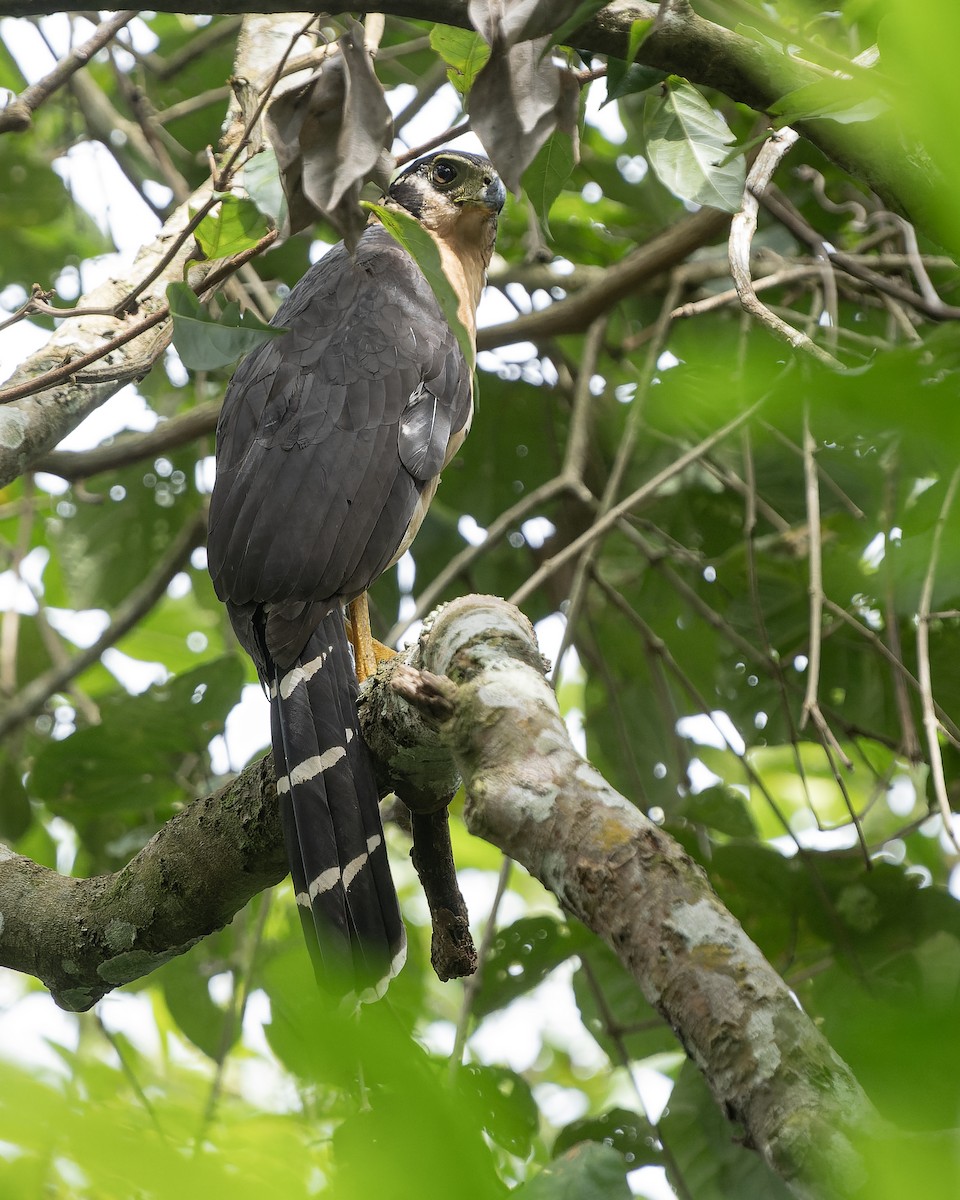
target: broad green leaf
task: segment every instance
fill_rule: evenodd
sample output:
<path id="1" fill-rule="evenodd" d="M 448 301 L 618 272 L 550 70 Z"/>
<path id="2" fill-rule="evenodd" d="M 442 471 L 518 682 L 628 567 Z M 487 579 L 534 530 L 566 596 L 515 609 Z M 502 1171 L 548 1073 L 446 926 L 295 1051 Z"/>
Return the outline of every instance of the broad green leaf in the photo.
<path id="1" fill-rule="evenodd" d="M 7 841 L 15 841 L 23 836 L 31 825 L 32 815 L 30 805 L 21 777 L 21 772 L 7 751 L 0 751 L 0 839 Z"/>
<path id="2" fill-rule="evenodd" d="M 455 290 L 443 270 L 437 245 L 433 238 L 415 218 L 404 213 L 387 209 L 383 206 L 361 201 L 363 207 L 374 213 L 394 239 L 408 252 L 420 268 L 431 287 L 440 307 L 459 343 L 468 364 L 473 367 L 475 354 L 472 341 L 458 314 L 459 303 Z"/>
<path id="3" fill-rule="evenodd" d="M 539 1123 L 539 1112 L 528 1082 L 508 1068 L 471 1063 L 460 1068 L 457 1075 L 457 1084 L 465 1100 L 481 1117 L 484 1130 L 499 1145 L 513 1154 L 523 1157 L 529 1156 Z"/>
<path id="4" fill-rule="evenodd" d="M 202 755 L 211 739 L 223 729 L 224 720 L 238 699 L 244 672 L 238 655 L 230 654 L 133 696 L 122 692 L 101 703 L 101 723 L 80 730 L 61 741 L 49 742 L 38 756 L 28 779 L 28 791 L 55 812 L 77 821 L 141 813 L 191 799 L 179 777 L 185 755 Z"/>
<path id="5" fill-rule="evenodd" d="M 164 965 L 157 974 L 169 1012 L 181 1033 L 212 1060 L 218 1061 L 239 1038 L 240 1030 L 236 1023 L 228 1028 L 229 1014 L 212 1001 L 209 990 L 207 974 L 199 969 L 209 958 L 209 947 L 205 942 L 186 955 L 176 956 Z"/>
<path id="6" fill-rule="evenodd" d="M 557 129 L 547 140 L 523 175 L 522 184 L 533 204 L 541 224 L 549 230 L 549 211 L 571 175 L 576 161 L 571 136 Z"/>
<path id="7" fill-rule="evenodd" d="M 890 109 L 889 103 L 873 92 L 848 80 L 826 78 L 792 91 L 775 102 L 767 111 L 780 119 L 780 124 L 792 124 L 796 122 L 827 119 L 843 124 L 854 124 L 873 120 Z"/>
<path id="8" fill-rule="evenodd" d="M 673 194 L 681 199 L 733 213 L 739 210 L 745 178 L 745 168 L 742 158 L 720 166 L 735 138 L 723 118 L 712 109 L 698 90 L 684 81 L 671 77 L 666 81 L 664 94 L 656 99 L 648 99 L 644 119 L 644 128 L 648 158 L 659 179 Z"/>
<path id="9" fill-rule="evenodd" d="M 515 998 L 532 990 L 556 967 L 576 952 L 588 937 L 582 926 L 562 923 L 549 916 L 543 915 L 521 919 L 496 932 L 484 969 L 482 986 L 474 1002 L 474 1012 L 479 1017 L 505 1007 Z"/>
<path id="10" fill-rule="evenodd" d="M 627 1165 L 622 1155 L 610 1146 L 587 1141 L 575 1146 L 548 1166 L 529 1183 L 515 1191 L 518 1200 L 630 1200 L 631 1192 L 626 1180 Z"/>
<path id="11" fill-rule="evenodd" d="M 688 1060 L 683 1066 L 669 1101 L 667 1110 L 659 1123 L 664 1142 L 671 1149 L 666 1171 L 670 1179 L 675 1168 L 687 1193 L 699 1200 L 788 1200 L 791 1193 L 754 1150 L 749 1150 L 737 1140 L 735 1132 L 718 1107 L 701 1075 Z"/>
<path id="12" fill-rule="evenodd" d="M 654 24 L 654 18 L 639 18 L 632 21 L 628 43 L 626 61 L 630 63 L 634 62 L 639 49 L 653 28 Z"/>
<path id="13" fill-rule="evenodd" d="M 229 365 L 264 342 L 285 333 L 284 329 L 265 324 L 249 312 L 241 315 L 235 303 L 226 304 L 219 319 L 213 319 L 199 301 L 190 287 L 186 283 L 174 282 L 168 285 L 166 294 L 174 322 L 173 342 L 184 365 L 193 370 L 215 370 Z"/>
<path id="14" fill-rule="evenodd" d="M 491 48 L 477 32 L 440 24 L 435 24 L 430 33 L 430 46 L 448 65 L 448 79 L 462 96 L 468 95 L 476 76 L 489 58 Z"/>
<path id="15" fill-rule="evenodd" d="M 618 1062 L 624 1045 L 631 1058 L 638 1059 L 677 1049 L 677 1042 L 670 1029 L 644 997 L 635 980 L 612 951 L 595 937 L 591 937 L 591 946 L 579 951 L 581 964 L 574 977 L 574 992 L 584 1025 L 612 1061 Z"/>
<path id="16" fill-rule="evenodd" d="M 260 212 L 271 218 L 277 228 L 283 228 L 287 218 L 287 203 L 279 173 L 276 156 L 272 147 L 267 146 L 245 164 L 243 170 L 243 183 L 250 197 Z"/>
<path id="17" fill-rule="evenodd" d="M 612 101 L 628 95 L 643 92 L 663 82 L 665 75 L 663 71 L 636 63 L 609 57 L 607 67 L 607 94 L 603 104 L 604 106 Z"/>
<path id="18" fill-rule="evenodd" d="M 687 796 L 677 810 L 678 815 L 696 823 L 702 824 L 733 837 L 756 837 L 757 830 L 744 796 L 734 790 L 717 786 L 708 788 L 698 793 Z"/>
<path id="19" fill-rule="evenodd" d="M 618 1107 L 610 1109 L 598 1116 L 588 1116 L 572 1122 L 559 1131 L 551 1152 L 556 1157 L 578 1144 L 587 1141 L 609 1145 L 620 1153 L 631 1169 L 647 1164 L 660 1164 L 663 1160 L 663 1154 L 657 1144 L 658 1140 L 656 1132 L 650 1122 L 645 1116 L 628 1109 Z"/>
<path id="20" fill-rule="evenodd" d="M 89 493 L 97 494 L 98 502 L 90 503 L 87 494 L 73 498 L 69 492 L 58 506 L 58 522 L 47 532 L 52 558 L 43 578 L 50 577 L 53 606 L 64 608 L 110 610 L 125 599 L 146 578 L 188 520 L 196 513 L 203 500 L 192 484 L 193 459 L 190 447 L 125 467 L 86 486 Z"/>
<path id="21" fill-rule="evenodd" d="M 219 207 L 204 218 L 195 231 L 196 240 L 208 259 L 220 259 L 239 253 L 255 245 L 268 231 L 268 227 L 257 205 L 250 199 L 229 194 L 222 197 Z"/>

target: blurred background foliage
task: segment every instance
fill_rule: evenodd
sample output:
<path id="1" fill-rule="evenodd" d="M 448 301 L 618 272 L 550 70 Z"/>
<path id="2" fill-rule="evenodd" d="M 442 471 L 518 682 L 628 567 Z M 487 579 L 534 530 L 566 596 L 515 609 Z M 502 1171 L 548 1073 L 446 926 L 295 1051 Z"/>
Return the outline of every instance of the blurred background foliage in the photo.
<path id="1" fill-rule="evenodd" d="M 436 600 L 473 590 L 512 596 L 540 623 L 547 653 L 566 651 L 558 684 L 564 709 L 592 762 L 688 849 L 882 1111 L 904 1131 L 877 1197 L 957 1195 L 955 1132 L 960 1117 L 960 892 L 956 832 L 943 813 L 956 806 L 960 776 L 960 507 L 954 502 L 960 445 L 958 275 L 930 228 L 957 246 L 955 12 L 948 3 L 694 3 L 709 18 L 739 31 L 765 51 L 817 63 L 825 76 L 877 41 L 876 95 L 895 104 L 898 138 L 923 143 L 946 181 L 938 217 L 915 231 L 802 138 L 777 173 L 775 211 L 762 211 L 751 266 L 755 278 L 780 275 L 764 302 L 843 362 L 835 372 L 792 350 L 743 316 L 730 291 L 724 230 L 611 308 L 598 301 L 593 332 L 536 333 L 518 344 L 501 332 L 480 358 L 481 407 L 465 450 L 452 465 L 408 561 L 374 591 L 380 633 L 397 637 Z M 226 929 L 81 1017 L 59 1015 L 36 983 L 0 971 L 0 1192 L 23 1199 L 244 1195 L 710 1198 L 784 1195 L 783 1186 L 739 1142 L 669 1031 L 613 956 L 587 931 L 566 921 L 552 897 L 453 822 L 456 855 L 485 954 L 481 981 L 441 986 L 430 974 L 426 909 L 399 828 L 390 829 L 412 960 L 383 1004 L 356 1023 L 323 1009 L 309 976 L 289 892 L 259 897 Z M 237 650 L 205 572 L 200 523 L 210 486 L 213 418 L 181 444 L 155 452 L 149 434 L 219 402 L 229 370 L 187 371 L 176 354 L 110 404 L 74 455 L 102 439 L 129 439 L 124 465 L 84 472 L 28 474 L 0 493 L 0 839 L 41 863 L 86 876 L 123 864 L 169 815 L 219 783 L 268 741 L 250 666 Z M 66 305 L 105 275 L 209 175 L 206 146 L 217 141 L 241 18 L 143 14 L 35 114 L 32 130 L 0 137 L 1 303 L 10 315 L 38 284 Z M 661 74 L 581 52 L 575 45 L 556 51 L 580 73 L 581 161 L 560 176 L 539 160 L 526 176 L 527 193 L 507 203 L 486 303 L 486 324 L 536 313 L 590 285 L 691 208 L 657 176 L 650 131 L 662 130 L 665 94 L 679 93 Z M 459 120 L 478 45 L 462 32 L 388 17 L 375 68 L 397 116 L 398 154 Z M 0 85 L 15 93 L 91 32 L 85 18 L 0 22 Z M 321 224 L 257 258 L 239 283 L 246 305 L 262 317 L 335 235 Z M 104 636 L 110 648 L 30 712 L 16 698 L 30 684 Z M 725 124 L 732 144 L 754 153 L 758 115 L 718 91 L 700 97 Z M 0 330 L 0 355 L 9 370 L 54 322 L 42 314 Z M 644 488 L 640 498 L 602 538 L 582 538 L 602 511 Z M 890 114 L 890 105 L 841 118 L 849 138 Z M 825 252 L 840 249 L 873 276 L 831 266 Z M 118 613 L 133 609 L 133 627 L 110 638 Z M 571 485 L 571 442 L 585 447 Z"/>

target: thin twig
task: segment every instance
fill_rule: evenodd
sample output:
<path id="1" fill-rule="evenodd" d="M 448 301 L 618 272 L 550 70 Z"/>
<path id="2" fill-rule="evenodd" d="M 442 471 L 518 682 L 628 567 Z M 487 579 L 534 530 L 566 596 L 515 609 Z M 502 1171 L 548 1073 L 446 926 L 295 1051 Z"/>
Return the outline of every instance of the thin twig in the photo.
<path id="1" fill-rule="evenodd" d="M 664 484 L 702 457 L 715 445 L 722 441 L 751 418 L 763 405 L 766 397 L 761 397 L 748 408 L 664 468 L 599 519 L 585 532 L 544 562 L 513 595 L 510 602 L 520 606 L 543 583 L 571 559 L 580 554 L 587 545 L 606 534 L 624 516 L 656 496 Z"/>
<path id="2" fill-rule="evenodd" d="M 934 529 L 929 561 L 925 575 L 917 615 L 917 658 L 924 727 L 926 733 L 930 762 L 931 776 L 946 835 L 959 853 L 960 845 L 953 827 L 953 816 L 947 792 L 942 755 L 939 739 L 939 725 L 934 708 L 929 642 L 929 630 L 931 619 L 931 604 L 943 533 L 960 481 L 960 466 L 951 476 Z"/>
<path id="3" fill-rule="evenodd" d="M 481 544 L 465 546 L 430 583 L 418 597 L 413 612 L 404 620 L 396 623 L 385 637 L 386 644 L 395 645 L 413 622 L 429 612 L 446 589 L 479 558 L 502 540 L 510 530 L 538 508 L 564 493 L 571 493 L 584 500 L 583 492 L 590 499 L 583 484 L 577 489 L 570 480 L 558 475 L 529 493 L 509 509 L 499 515 L 488 528 L 485 540 Z"/>
<path id="4" fill-rule="evenodd" d="M 455 1073 L 463 1061 L 473 1005 L 482 984 L 486 964 L 497 929 L 497 916 L 512 870 L 513 860 L 504 856 L 499 873 L 496 890 L 477 953 L 477 968 L 475 973 L 468 977 L 464 985 L 463 996 L 458 1019 L 454 1045 L 449 1062 L 451 1074 Z"/>
<path id="5" fill-rule="evenodd" d="M 396 161 L 398 167 L 402 166 L 429 152 L 439 146 L 469 131 L 471 127 L 469 119 L 465 119 L 418 146 L 398 155 Z"/>
<path id="6" fill-rule="evenodd" d="M 580 370 L 577 376 L 574 397 L 574 410 L 586 409 L 592 396 L 591 385 L 603 344 L 609 317 L 605 313 L 591 325 L 584 340 Z M 582 602 L 586 592 L 588 574 L 596 551 L 596 547 L 589 547 L 578 564 L 570 590 L 569 601 L 560 646 L 557 652 L 554 682 L 558 686 L 560 679 L 560 666 L 569 647 L 573 631 L 576 626 Z M 568 440 L 567 455 L 576 457 L 581 464 L 585 459 L 587 447 L 587 427 L 584 421 L 582 430 L 575 434 L 578 440 L 577 446 L 571 446 L 572 438 Z M 610 507 L 611 488 L 609 482 L 604 497 L 600 502 L 600 513 Z M 619 481 L 619 476 L 611 480 L 615 489 Z"/>
<path id="7" fill-rule="evenodd" d="M 0 111 L 0 133 L 8 131 L 22 132 L 28 130 L 32 123 L 32 115 L 41 104 L 60 88 L 101 49 L 105 46 L 138 14 L 138 10 L 126 10 L 115 14 L 98 26 L 90 38 L 58 61 L 52 71 L 28 87 L 8 105 Z"/>
<path id="8" fill-rule="evenodd" d="M 131 592 L 114 613 L 113 620 L 97 641 L 71 658 L 68 662 L 52 668 L 31 680 L 0 713 L 0 739 L 40 709 L 51 696 L 64 689 L 71 680 L 98 661 L 105 650 L 109 649 L 138 623 L 163 596 L 170 581 L 181 568 L 195 547 L 202 542 L 206 527 L 206 514 L 200 511 L 187 521 L 148 577 Z"/>
<path id="9" fill-rule="evenodd" d="M 580 959 L 585 978 L 597 1004 L 597 1010 L 606 1033 L 615 1047 L 620 1066 L 626 1071 L 641 1112 L 660 1145 L 661 1152 L 669 1165 L 671 1182 L 676 1190 L 677 1200 L 695 1200 L 688 1188 L 680 1165 L 676 1160 L 657 1122 L 651 1118 L 633 1070 L 633 1060 L 623 1038 L 631 1029 L 620 1024 L 612 1011 L 587 954 L 581 954 Z M 662 1018 L 650 1023 L 652 1028 L 663 1028 L 663 1022 Z"/>
<path id="10" fill-rule="evenodd" d="M 15 691 L 17 679 L 17 663 L 20 622 L 20 613 L 15 604 L 10 604 L 0 619 L 0 693 L 8 697 Z M 10 566 L 15 576 L 19 576 L 21 564 L 29 551 L 36 513 L 32 480 L 24 479 L 24 502 L 20 510 L 17 528 L 17 535 Z"/>
<path id="11" fill-rule="evenodd" d="M 761 148 L 746 180 L 741 209 L 732 219 L 728 246 L 730 270 L 743 308 L 780 339 L 812 356 L 818 361 L 835 369 L 842 370 L 842 364 L 802 332 L 775 315 L 758 297 L 751 278 L 750 261 L 752 243 L 757 227 L 759 206 L 758 197 L 763 194 L 781 160 L 799 138 L 798 132 L 788 127 L 775 131 Z"/>
<path id="12" fill-rule="evenodd" d="M 0 403 L 8 403 L 46 390 L 77 375 L 81 371 L 167 319 L 169 315 L 169 307 L 165 302 L 154 313 L 131 324 L 121 333 L 106 341 L 97 349 L 23 382 L 0 391 Z M 223 265 L 212 270 L 194 290 L 199 294 L 210 290 L 252 258 L 261 253 L 278 238 L 278 232 L 274 229 L 260 239 L 255 245 L 225 261 Z M 163 350 L 165 343 L 136 369 L 144 374 Z M 112 375 L 104 378 L 116 378 Z"/>

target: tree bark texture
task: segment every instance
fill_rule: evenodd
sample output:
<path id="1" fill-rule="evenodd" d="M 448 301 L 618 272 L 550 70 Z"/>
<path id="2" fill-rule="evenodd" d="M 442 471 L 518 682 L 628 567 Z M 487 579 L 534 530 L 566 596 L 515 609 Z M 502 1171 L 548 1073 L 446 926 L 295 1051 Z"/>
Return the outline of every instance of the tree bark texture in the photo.
<path id="1" fill-rule="evenodd" d="M 440 610 L 417 659 L 427 674 L 406 671 L 394 684 L 433 715 L 463 777 L 467 828 L 519 862 L 556 895 L 563 907 L 600 936 L 629 969 L 649 1002 L 666 1018 L 727 1116 L 742 1123 L 750 1143 L 800 1197 L 857 1195 L 866 1177 L 859 1146 L 880 1121 L 858 1083 L 710 887 L 703 871 L 669 835 L 622 796 L 574 749 L 541 665 L 530 625 L 517 609 L 493 598 L 467 597 Z"/>
<path id="2" fill-rule="evenodd" d="M 0 845 L 0 965 L 39 977 L 62 1008 L 83 1012 L 114 988 L 143 976 L 227 923 L 252 896 L 280 881 L 287 872 L 275 792 L 272 760 L 269 756 L 249 766 L 236 780 L 209 796 L 198 800 L 163 826 L 132 861 L 113 875 L 82 879 L 62 876 Z"/>
<path id="3" fill-rule="evenodd" d="M 612 948 L 677 1035 L 727 1115 L 742 1124 L 749 1142 L 801 1197 L 856 1195 L 863 1182 L 858 1139 L 876 1130 L 879 1120 L 856 1080 L 799 1007 L 786 986 L 716 896 L 701 869 L 674 840 L 609 785 L 571 745 L 528 622 L 515 608 L 491 597 L 470 597 L 450 603 L 426 628 L 419 645 L 380 669 L 364 712 L 378 714 L 381 752 L 394 728 L 401 773 L 416 739 L 424 735 L 435 760 L 444 744 L 464 779 L 466 825 L 520 863 Z M 63 1007 L 84 1010 L 114 987 L 140 977 L 229 921 L 245 902 L 286 873 L 269 756 L 248 767 L 232 784 L 196 802 L 170 822 L 117 874 L 86 880 L 66 878 L 0 847 L 0 964 L 39 977 Z M 437 792 L 449 793 L 449 765 Z M 394 697 L 379 705 L 376 692 Z"/>

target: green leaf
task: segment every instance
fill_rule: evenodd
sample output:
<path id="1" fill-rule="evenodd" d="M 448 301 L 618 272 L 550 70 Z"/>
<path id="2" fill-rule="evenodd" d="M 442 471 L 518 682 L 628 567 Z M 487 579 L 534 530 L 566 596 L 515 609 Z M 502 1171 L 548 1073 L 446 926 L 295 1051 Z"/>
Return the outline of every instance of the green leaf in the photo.
<path id="1" fill-rule="evenodd" d="M 609 0 L 583 0 L 574 11 L 550 36 L 550 45 L 566 45 L 568 36 L 575 32 L 603 8 L 607 6 Z M 634 25 L 644 23 L 635 20 Z M 652 25 L 652 20 L 645 23 Z"/>
<path id="2" fill-rule="evenodd" d="M 634 979 L 611 950 L 592 935 L 589 948 L 579 950 L 581 966 L 574 975 L 574 992 L 584 1025 L 612 1061 L 617 1061 L 625 1045 L 630 1058 L 639 1059 L 655 1054 L 677 1050 L 677 1043 L 671 1030 L 644 997 Z"/>
<path id="3" fill-rule="evenodd" d="M 30 794 L 44 801 L 53 811 L 75 820 L 102 819 L 109 814 L 142 812 L 189 799 L 179 778 L 185 754 L 202 754 L 211 739 L 222 730 L 227 715 L 238 699 L 245 671 L 237 654 L 206 663 L 134 697 L 122 692 L 101 703 L 101 724 L 81 729 L 65 739 L 48 743 L 37 757 L 29 779 Z"/>
<path id="4" fill-rule="evenodd" d="M 653 28 L 654 24 L 654 18 L 643 19 L 639 18 L 632 21 L 628 43 L 626 61 L 633 64 L 639 49 Z"/>
<path id="5" fill-rule="evenodd" d="M 541 224 L 549 230 L 548 218 L 550 209 L 570 177 L 576 161 L 571 136 L 557 129 L 547 140 L 523 175 L 522 184 L 533 204 Z"/>
<path id="6" fill-rule="evenodd" d="M 489 58 L 491 48 L 478 33 L 441 24 L 433 25 L 430 35 L 431 48 L 448 64 L 448 79 L 462 96 L 467 96 L 476 76 Z"/>
<path id="7" fill-rule="evenodd" d="M 659 179 L 673 194 L 681 199 L 733 213 L 739 210 L 745 178 L 744 161 L 740 159 L 721 165 L 726 153 L 725 148 L 736 140 L 722 117 L 715 113 L 698 90 L 684 81 L 672 77 L 666 82 L 664 95 L 655 100 L 648 100 L 644 120 L 648 159 Z"/>
<path id="8" fill-rule="evenodd" d="M 166 293 L 174 323 L 173 342 L 184 365 L 193 370 L 213 370 L 228 366 L 263 342 L 287 332 L 282 328 L 267 325 L 250 313 L 240 314 L 236 303 L 227 304 L 218 320 L 213 320 L 186 283 L 175 282 L 168 285 Z"/>
<path id="9" fill-rule="evenodd" d="M 609 57 L 607 64 L 607 94 L 602 106 L 627 95 L 643 92 L 662 83 L 666 77 L 663 71 L 636 63 Z"/>
<path id="10" fill-rule="evenodd" d="M 209 990 L 207 973 L 200 968 L 208 966 L 211 957 L 209 938 L 188 954 L 175 957 L 165 964 L 157 974 L 169 1012 L 182 1033 L 199 1049 L 216 1062 L 237 1042 L 241 1031 L 236 1021 L 228 1028 L 229 1015 L 212 1000 Z M 219 938 L 231 931 L 229 926 L 227 931 L 220 931 Z"/>
<path id="11" fill-rule="evenodd" d="M 534 1137 L 539 1125 L 539 1112 L 528 1083 L 519 1075 L 505 1067 L 470 1064 L 459 1068 L 457 1082 L 464 1095 L 464 1100 L 479 1115 L 484 1129 L 495 1142 L 513 1154 L 524 1157 L 530 1154 Z"/>
<path id="12" fill-rule="evenodd" d="M 437 245 L 431 236 L 415 218 L 404 213 L 390 210 L 380 205 L 361 200 L 361 206 L 375 214 L 390 234 L 411 256 L 420 268 L 434 292 L 439 305 L 458 341 L 468 364 L 473 368 L 475 357 L 473 342 L 458 315 L 459 301 L 453 286 L 443 270 Z"/>
<path id="13" fill-rule="evenodd" d="M 485 964 L 482 985 L 474 1003 L 474 1011 L 478 1018 L 505 1007 L 515 999 L 533 989 L 555 968 L 591 939 L 580 924 L 565 924 L 548 915 L 521 918 L 506 928 L 498 930 Z"/>
<path id="14" fill-rule="evenodd" d="M 219 259 L 239 253 L 255 245 L 268 231 L 268 226 L 254 200 L 228 194 L 223 197 L 216 211 L 207 215 L 201 222 L 195 232 L 196 239 L 208 260 Z"/>
<path id="15" fill-rule="evenodd" d="M 243 166 L 243 183 L 250 197 L 260 212 L 271 218 L 277 228 L 283 228 L 287 219 L 287 203 L 280 176 L 275 151 L 268 145 Z"/>
<path id="16" fill-rule="evenodd" d="M 578 1144 L 545 1169 L 530 1182 L 512 1193 L 521 1200 L 630 1200 L 631 1192 L 626 1180 L 626 1165 L 622 1156 L 612 1147 L 587 1141 Z"/>
<path id="17" fill-rule="evenodd" d="M 757 830 L 743 795 L 731 789 L 717 786 L 707 788 L 694 795 L 687 796 L 677 810 L 678 815 L 696 823 L 704 825 L 733 837 L 757 837 Z"/>
<path id="18" fill-rule="evenodd" d="M 669 1101 L 667 1111 L 659 1123 L 665 1145 L 670 1146 L 671 1158 L 667 1165 L 668 1179 L 675 1169 L 687 1194 L 702 1200 L 788 1200 L 791 1193 L 754 1150 L 749 1150 L 738 1141 L 730 1123 L 721 1112 L 697 1069 L 688 1060 L 683 1066 Z"/>
<path id="19" fill-rule="evenodd" d="M 630 1169 L 635 1169 L 641 1165 L 662 1163 L 663 1156 L 657 1145 L 657 1134 L 647 1117 L 627 1109 L 616 1107 L 598 1116 L 584 1117 L 565 1126 L 556 1137 L 552 1152 L 555 1157 L 584 1141 L 595 1142 L 610 1146 L 622 1154 Z"/>
<path id="20" fill-rule="evenodd" d="M 798 121 L 828 119 L 841 124 L 853 124 L 872 120 L 889 110 L 890 105 L 880 97 L 851 81 L 828 78 L 801 87 L 783 96 L 770 107 L 769 112 L 780 119 L 780 124 L 792 124 Z"/>
<path id="21" fill-rule="evenodd" d="M 31 823 L 32 815 L 27 793 L 22 783 L 21 772 L 9 756 L 4 750 L 0 755 L 0 838 L 14 842 L 25 834 Z"/>
<path id="22" fill-rule="evenodd" d="M 72 491 L 48 537 L 52 556 L 43 575 L 48 601 L 55 607 L 82 609 L 101 608 L 109 610 L 120 603 L 152 572 L 158 560 L 204 501 L 191 484 L 194 458 L 192 448 L 180 448 L 154 460 L 123 467 L 100 479 L 102 501 L 91 504 Z"/>

